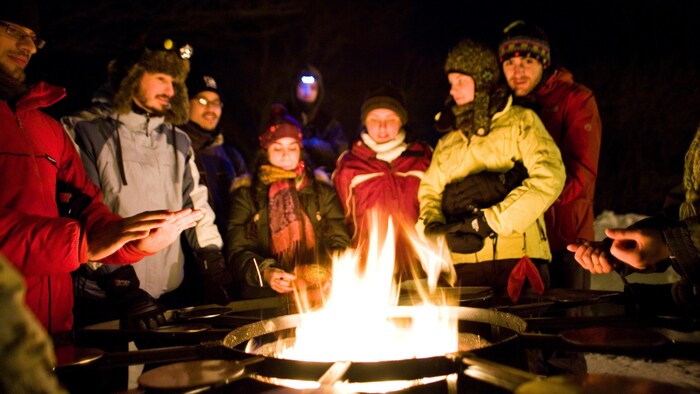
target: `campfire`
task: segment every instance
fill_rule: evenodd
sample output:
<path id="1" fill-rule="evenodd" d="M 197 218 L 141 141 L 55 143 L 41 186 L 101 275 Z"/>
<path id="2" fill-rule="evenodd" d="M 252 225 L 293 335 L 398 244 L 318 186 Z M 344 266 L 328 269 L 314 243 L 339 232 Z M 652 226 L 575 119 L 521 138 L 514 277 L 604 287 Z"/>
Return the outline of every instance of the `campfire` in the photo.
<path id="1" fill-rule="evenodd" d="M 429 357 L 457 351 L 459 342 L 456 317 L 444 308 L 446 300 L 438 300 L 434 297 L 426 297 L 417 305 L 398 316 L 395 308 L 398 304 L 400 285 L 394 281 L 395 243 L 395 230 L 390 218 L 385 237 L 381 239 L 376 220 L 370 238 L 366 261 L 361 264 L 359 252 L 349 251 L 336 257 L 333 263 L 332 285 L 323 307 L 315 311 L 303 313 L 297 326 L 293 342 L 281 340 L 275 352 L 275 357 L 305 361 L 379 361 Z M 432 289 L 436 287 L 437 273 L 450 262 L 439 253 L 433 252 L 429 245 L 416 237 L 413 241 L 414 249 L 422 255 L 427 271 L 431 273 Z"/>
<path id="2" fill-rule="evenodd" d="M 428 278 L 412 283 L 413 294 L 419 295 L 411 306 L 398 306 L 402 284 L 395 281 L 395 231 L 390 219 L 385 235 L 381 237 L 375 223 L 365 253 L 351 251 L 338 256 L 333 263 L 332 283 L 324 297 L 322 307 L 297 314 L 283 316 L 245 326 L 230 333 L 225 340 L 226 347 L 236 347 L 245 343 L 245 353 L 265 356 L 274 366 L 275 376 L 256 376 L 261 381 L 296 388 L 316 388 L 320 385 L 331 385 L 337 390 L 342 383 L 348 391 L 381 392 L 398 390 L 418 384 L 456 380 L 457 370 L 448 355 L 489 346 L 524 329 L 524 322 L 509 315 L 483 309 L 458 307 L 459 300 L 440 296 L 437 285 L 439 274 L 452 274 L 449 253 L 416 236 L 411 236 L 411 243 Z M 301 311 L 307 306 L 302 293 L 298 293 Z M 288 377 L 284 371 L 292 369 L 296 371 Z M 359 255 L 366 256 L 366 261 L 360 261 Z M 316 376 L 320 367 L 323 376 Z M 270 340 L 271 333 L 277 340 Z M 278 368 L 280 362 L 286 367 Z"/>

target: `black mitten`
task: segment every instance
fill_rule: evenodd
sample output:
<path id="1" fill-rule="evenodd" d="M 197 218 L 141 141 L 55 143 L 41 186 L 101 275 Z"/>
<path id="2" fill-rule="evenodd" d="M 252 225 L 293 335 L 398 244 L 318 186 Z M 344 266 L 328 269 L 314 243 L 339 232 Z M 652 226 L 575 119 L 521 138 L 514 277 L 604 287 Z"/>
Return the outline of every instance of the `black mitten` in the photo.
<path id="1" fill-rule="evenodd" d="M 110 273 L 101 275 L 97 279 L 97 283 L 100 288 L 105 291 L 108 300 L 118 312 L 120 316 L 120 327 L 126 329 L 154 329 L 166 323 L 164 313 L 167 309 L 158 303 L 152 296 L 145 291 L 139 288 L 139 280 L 132 266 L 125 265 Z"/>
<path id="2" fill-rule="evenodd" d="M 521 161 L 516 161 L 513 168 L 505 173 L 490 172 L 486 171 L 479 173 L 470 175 L 461 180 L 453 182 L 447 185 L 444 190 L 442 204 L 443 213 L 447 216 L 455 216 L 473 213 L 475 208 L 487 208 L 503 200 L 508 194 L 512 190 L 520 185 L 524 179 L 528 177 L 527 169 L 524 166 Z"/>
<path id="3" fill-rule="evenodd" d="M 482 211 L 476 213 L 467 217 L 458 223 L 461 224 L 457 227 L 452 227 L 450 231 L 446 234 L 446 240 L 450 249 L 453 253 L 473 253 L 482 249 L 484 245 L 484 238 L 496 235 L 486 221 Z"/>
<path id="4" fill-rule="evenodd" d="M 504 174 L 504 185 L 508 192 L 521 185 L 524 180 L 529 177 L 528 171 L 522 162 L 523 161 L 517 160 L 512 168 Z"/>
<path id="5" fill-rule="evenodd" d="M 475 253 L 483 248 L 485 238 L 493 235 L 493 231 L 487 223 L 481 211 L 475 213 L 465 218 L 449 222 L 445 224 L 434 222 L 428 224 L 424 231 L 426 235 L 431 236 L 444 235 L 450 250 L 455 253 Z"/>
<path id="6" fill-rule="evenodd" d="M 217 250 L 205 250 L 196 251 L 196 258 L 203 280 L 205 302 L 213 302 L 222 305 L 227 305 L 231 300 L 229 292 L 229 287 L 233 285 L 234 280 L 231 274 L 228 270 L 225 260 L 221 252 Z"/>
<path id="7" fill-rule="evenodd" d="M 446 241 L 451 252 L 456 253 L 474 253 L 482 249 L 484 245 L 484 238 L 475 234 L 464 232 L 446 233 Z"/>
<path id="8" fill-rule="evenodd" d="M 433 236 L 446 235 L 447 233 L 456 231 L 462 226 L 462 222 L 451 222 L 446 224 L 437 222 L 431 222 L 425 226 L 424 233 L 428 236 Z"/>

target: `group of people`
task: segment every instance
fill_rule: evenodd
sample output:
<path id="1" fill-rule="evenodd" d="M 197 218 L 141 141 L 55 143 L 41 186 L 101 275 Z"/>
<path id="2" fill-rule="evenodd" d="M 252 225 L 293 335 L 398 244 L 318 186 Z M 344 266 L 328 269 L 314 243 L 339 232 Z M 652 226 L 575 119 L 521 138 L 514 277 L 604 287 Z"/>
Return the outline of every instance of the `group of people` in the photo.
<path id="1" fill-rule="evenodd" d="M 23 68 L 43 45 L 36 15 L 27 3 L 14 2 L 0 13 L 0 117 L 3 146 L 0 159 L 3 186 L 0 195 L 4 233 L 0 240 L 0 252 L 20 271 L 26 285 L 25 303 L 49 333 L 58 334 L 99 321 L 119 319 L 125 328 L 144 329 L 164 324 L 164 310 L 189 305 L 286 294 L 305 283 L 331 280 L 329 264 L 334 253 L 366 246 L 373 211 L 426 239 L 449 248 L 458 286 L 490 286 L 515 298 L 527 279 L 535 290 L 548 287 L 587 288 L 587 272 L 609 272 L 615 265 L 613 257 L 641 270 L 667 259 L 691 284 L 677 291 L 685 301 L 697 296 L 697 222 L 690 214 L 684 222 L 666 222 L 609 232 L 611 250 L 593 242 L 593 198 L 601 140 L 601 123 L 593 92 L 574 81 L 570 71 L 553 63 L 548 38 L 542 30 L 519 20 L 505 29 L 497 49 L 466 38 L 448 53 L 443 72 L 450 85 L 449 97 L 436 119 L 436 129 L 444 134 L 434 148 L 411 137 L 408 113 L 400 89 L 387 84 L 370 90 L 360 108 L 361 134 L 351 145 L 339 124 L 318 106 L 325 93 L 320 72 L 310 65 L 298 75 L 291 104 L 273 106 L 268 122 L 259 134 L 259 152 L 248 166 L 238 152 L 224 141 L 219 125 L 225 98 L 210 75 L 189 75 L 192 47 L 166 39 L 110 64 L 117 71 L 97 106 L 57 122 L 40 111 L 64 97 L 66 91 L 42 82 L 28 86 Z M 416 276 L 415 259 L 408 255 L 397 263 L 397 281 Z M 398 251 L 407 238 L 398 230 Z"/>

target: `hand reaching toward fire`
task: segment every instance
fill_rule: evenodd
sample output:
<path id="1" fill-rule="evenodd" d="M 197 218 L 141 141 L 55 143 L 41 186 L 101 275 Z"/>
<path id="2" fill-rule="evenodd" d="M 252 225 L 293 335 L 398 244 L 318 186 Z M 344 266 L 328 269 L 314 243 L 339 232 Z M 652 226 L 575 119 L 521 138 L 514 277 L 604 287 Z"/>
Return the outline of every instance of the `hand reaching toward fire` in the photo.
<path id="1" fill-rule="evenodd" d="M 590 243 L 572 244 L 567 246 L 568 250 L 574 252 L 576 261 L 584 268 L 594 273 L 608 273 L 617 268 L 618 264 L 624 263 L 639 271 L 646 271 L 654 268 L 657 264 L 671 255 L 660 231 L 648 228 L 628 228 L 626 229 L 606 229 L 606 234 L 609 238 L 606 249 L 602 243 Z"/>
<path id="2" fill-rule="evenodd" d="M 196 226 L 198 221 L 202 219 L 204 215 L 203 210 L 186 208 L 176 212 L 159 227 L 151 230 L 147 237 L 138 240 L 134 242 L 135 246 L 141 251 L 149 253 L 155 253 L 166 247 L 176 241 L 179 237 L 182 231 Z"/>
<path id="3" fill-rule="evenodd" d="M 272 267 L 263 270 L 263 278 L 270 286 L 273 290 L 277 292 L 282 294 L 291 292 L 294 288 L 293 284 L 297 277 L 296 276 L 281 269 Z"/>

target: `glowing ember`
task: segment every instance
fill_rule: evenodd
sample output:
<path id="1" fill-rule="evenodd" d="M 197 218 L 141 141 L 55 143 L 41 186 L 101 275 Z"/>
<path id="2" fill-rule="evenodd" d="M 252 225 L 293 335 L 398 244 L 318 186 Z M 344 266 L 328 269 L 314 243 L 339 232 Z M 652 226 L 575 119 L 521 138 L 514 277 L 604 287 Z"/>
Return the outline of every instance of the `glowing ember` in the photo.
<path id="1" fill-rule="evenodd" d="M 375 361 L 431 357 L 458 351 L 458 336 L 457 319 L 448 313 L 448 309 L 427 301 L 427 296 L 421 305 L 408 308 L 396 308 L 400 287 L 394 282 L 394 264 L 395 258 L 394 229 L 390 218 L 385 240 L 381 246 L 376 224 L 373 227 L 364 271 L 360 271 L 358 253 L 351 251 L 337 257 L 333 264 L 332 287 L 322 309 L 313 312 L 305 313 L 296 329 L 295 340 L 292 345 L 289 340 L 278 343 L 289 347 L 277 352 L 276 357 L 308 361 Z M 414 237 L 411 241 L 431 284 L 429 288 L 435 289 L 439 272 L 452 265 L 446 254 L 433 252 L 426 242 Z M 396 316 L 396 309 L 408 309 L 411 315 Z"/>

